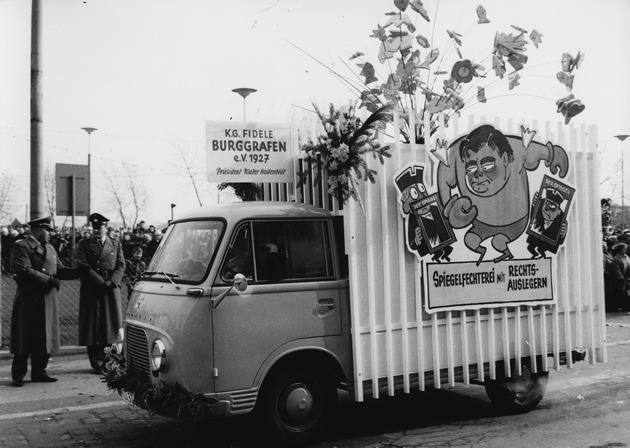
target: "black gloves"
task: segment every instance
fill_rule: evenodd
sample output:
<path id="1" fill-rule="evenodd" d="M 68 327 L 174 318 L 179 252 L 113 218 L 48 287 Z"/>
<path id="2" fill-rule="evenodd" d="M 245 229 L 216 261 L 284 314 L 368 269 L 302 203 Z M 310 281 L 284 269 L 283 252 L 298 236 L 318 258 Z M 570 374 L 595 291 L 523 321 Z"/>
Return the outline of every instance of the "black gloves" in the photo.
<path id="1" fill-rule="evenodd" d="M 49 291 L 55 288 L 56 288 L 58 292 L 60 288 L 60 282 L 58 279 L 51 277 L 49 277 L 46 284 L 48 288 Z"/>

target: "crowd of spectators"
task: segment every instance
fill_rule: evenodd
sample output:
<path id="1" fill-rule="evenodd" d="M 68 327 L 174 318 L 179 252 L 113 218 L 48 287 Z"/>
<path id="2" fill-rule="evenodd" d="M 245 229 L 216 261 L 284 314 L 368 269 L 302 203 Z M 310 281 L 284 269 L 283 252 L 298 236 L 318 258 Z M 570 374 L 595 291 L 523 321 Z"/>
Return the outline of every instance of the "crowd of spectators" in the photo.
<path id="1" fill-rule="evenodd" d="M 619 226 L 615 228 L 607 226 L 603 228 L 604 277 L 606 312 L 620 311 L 630 311 L 630 229 L 624 229 Z M 112 227 L 108 229 L 108 237 L 121 241 L 127 266 L 124 281 L 130 286 L 137 281 L 149 264 L 162 238 L 162 231 L 151 225 L 147 226 L 145 221 L 141 221 L 134 229 L 117 229 Z M 2 272 L 6 272 L 10 267 L 11 246 L 14 242 L 27 236 L 29 232 L 28 225 L 14 224 L 0 227 L 1 266 Z M 55 231 L 51 232 L 51 243 L 64 263 L 69 266 L 73 266 L 72 253 L 72 229 L 55 227 Z M 86 225 L 75 230 L 75 248 L 82 239 L 91 237 L 92 228 Z"/>
<path id="2" fill-rule="evenodd" d="M 608 226 L 604 226 L 603 233 L 604 275 L 606 312 L 625 311 L 630 311 L 630 229 L 624 229 L 619 226 L 615 228 Z"/>
<path id="3" fill-rule="evenodd" d="M 126 262 L 125 282 L 129 286 L 136 282 L 151 260 L 162 238 L 162 231 L 151 225 L 147 226 L 145 221 L 141 221 L 134 229 L 117 229 L 112 227 L 108 227 L 108 237 L 121 241 Z M 14 224 L 0 227 L 1 267 L 3 272 L 8 272 L 10 268 L 11 247 L 15 241 L 25 238 L 29 233 L 28 226 L 15 223 Z M 60 259 L 68 266 L 74 265 L 72 250 L 72 228 L 56 227 L 51 233 L 50 242 L 56 250 Z M 75 249 L 81 240 L 89 238 L 93 231 L 90 226 L 86 225 L 75 229 Z"/>

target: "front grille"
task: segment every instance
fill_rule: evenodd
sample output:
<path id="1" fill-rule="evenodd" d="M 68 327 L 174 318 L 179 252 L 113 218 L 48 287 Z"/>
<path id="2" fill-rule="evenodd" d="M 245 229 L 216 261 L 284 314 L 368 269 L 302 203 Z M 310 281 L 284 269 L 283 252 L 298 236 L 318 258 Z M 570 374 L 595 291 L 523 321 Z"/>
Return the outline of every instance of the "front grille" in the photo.
<path id="1" fill-rule="evenodd" d="M 150 372 L 150 364 L 148 342 L 145 331 L 140 328 L 130 325 L 127 326 L 126 345 L 126 357 L 128 365 L 128 369 L 131 371 L 143 372 L 149 378 Z"/>

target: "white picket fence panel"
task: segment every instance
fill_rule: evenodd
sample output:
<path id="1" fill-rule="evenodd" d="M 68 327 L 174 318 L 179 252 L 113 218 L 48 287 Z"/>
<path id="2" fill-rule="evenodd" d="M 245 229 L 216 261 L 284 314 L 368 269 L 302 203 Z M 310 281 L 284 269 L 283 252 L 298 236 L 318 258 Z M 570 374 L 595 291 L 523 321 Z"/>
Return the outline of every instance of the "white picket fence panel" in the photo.
<path id="1" fill-rule="evenodd" d="M 362 401 L 367 394 L 377 399 L 381 394 L 394 395 L 395 391 L 425 390 L 429 385 L 438 388 L 461 381 L 467 384 L 496 378 L 499 361 L 541 356 L 541 367 L 544 371 L 560 368 L 561 353 L 566 353 L 566 366 L 572 367 L 571 351 L 585 349 L 589 363 L 606 362 L 604 289 L 602 267 L 600 201 L 598 175 L 597 127 L 581 126 L 579 130 L 559 123 L 555 128 L 548 122 L 541 129 L 535 121 L 527 126 L 537 130 L 536 141 L 559 143 L 570 156 L 569 182 L 578 187 L 569 219 L 569 235 L 559 254 L 555 273 L 557 304 L 544 306 L 513 306 L 464 311 L 448 311 L 429 315 L 424 311 L 420 262 L 405 249 L 406 234 L 393 181 L 395 173 L 410 161 L 434 163 L 421 144 L 400 144 L 397 125 L 393 127 L 393 143 L 382 142 L 391 146 L 392 157 L 382 165 L 375 160 L 369 160 L 370 166 L 378 171 L 376 184 L 360 182 L 360 190 L 363 206 L 353 200 L 343 206 L 327 197 L 324 185 L 309 184 L 306 189 L 294 188 L 291 196 L 288 192 L 293 186 L 285 187 L 283 197 L 324 207 L 344 217 L 346 246 L 349 259 L 354 376 L 352 386 L 356 400 Z M 448 137 L 455 137 L 488 120 L 483 117 L 477 120 L 470 118 L 467 123 L 452 119 L 446 131 Z M 509 134 L 520 134 L 519 126 L 509 119 L 505 125 L 495 118 L 494 125 Z M 521 373 L 521 362 L 515 362 L 515 372 L 511 372 L 510 362 L 502 364 L 506 374 Z M 554 356 L 550 363 L 546 355 Z M 434 180 L 427 178 L 430 186 Z"/>

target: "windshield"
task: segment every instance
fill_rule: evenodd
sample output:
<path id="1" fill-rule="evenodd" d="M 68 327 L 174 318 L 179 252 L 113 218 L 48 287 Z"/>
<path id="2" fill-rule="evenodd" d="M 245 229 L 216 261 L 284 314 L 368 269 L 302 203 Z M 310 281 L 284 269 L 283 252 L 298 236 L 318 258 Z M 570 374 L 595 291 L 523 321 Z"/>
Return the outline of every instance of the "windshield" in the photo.
<path id="1" fill-rule="evenodd" d="M 199 283 L 205 278 L 219 242 L 224 226 L 223 221 L 190 221 L 173 224 L 169 229 L 160 248 L 156 253 L 144 275 L 154 278 L 163 278 L 177 282 Z"/>

